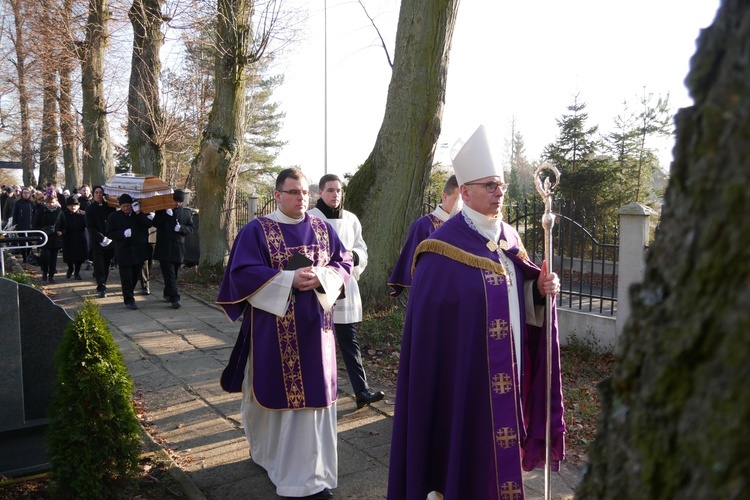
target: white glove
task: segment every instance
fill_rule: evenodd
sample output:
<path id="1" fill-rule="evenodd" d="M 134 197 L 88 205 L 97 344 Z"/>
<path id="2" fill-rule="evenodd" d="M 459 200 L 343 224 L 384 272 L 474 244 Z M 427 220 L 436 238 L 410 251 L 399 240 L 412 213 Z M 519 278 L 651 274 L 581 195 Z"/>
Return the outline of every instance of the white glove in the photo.
<path id="1" fill-rule="evenodd" d="M 139 212 L 141 208 L 139 202 L 133 202 L 131 206 L 133 211 L 135 212 Z"/>
<path id="2" fill-rule="evenodd" d="M 174 228 L 175 233 L 176 232 L 179 232 L 181 227 L 181 225 L 177 222 Z"/>
<path id="3" fill-rule="evenodd" d="M 103 247 L 107 247 L 112 241 L 112 240 L 106 237 L 104 237 L 100 244 Z"/>
<path id="4" fill-rule="evenodd" d="M 7 227 L 10 228 L 13 226 L 13 217 L 9 217 L 7 221 Z"/>
<path id="5" fill-rule="evenodd" d="M 124 231 L 124 237 L 127 238 L 131 237 L 131 229 L 129 228 L 125 230 Z"/>
<path id="6" fill-rule="evenodd" d="M 149 220 L 153 220 L 155 216 L 155 212 L 150 212 L 147 216 Z"/>
<path id="7" fill-rule="evenodd" d="M 170 207 L 170 209 L 166 209 L 166 213 L 168 216 L 172 216 L 173 215 L 173 211 Z"/>

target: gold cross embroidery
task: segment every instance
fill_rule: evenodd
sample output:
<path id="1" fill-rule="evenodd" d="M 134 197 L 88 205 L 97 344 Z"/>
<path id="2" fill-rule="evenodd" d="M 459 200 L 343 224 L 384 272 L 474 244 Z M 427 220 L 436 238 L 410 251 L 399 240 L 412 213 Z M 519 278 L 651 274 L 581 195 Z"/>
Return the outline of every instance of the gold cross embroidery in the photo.
<path id="1" fill-rule="evenodd" d="M 492 286 L 496 286 L 500 285 L 504 283 L 504 278 L 502 275 L 489 271 L 485 271 L 485 278 L 488 284 Z"/>
<path id="2" fill-rule="evenodd" d="M 523 492 L 520 485 L 512 481 L 508 481 L 501 486 L 501 500 L 520 500 L 523 496 Z"/>
<path id="3" fill-rule="evenodd" d="M 496 441 L 499 447 L 506 449 L 516 444 L 517 436 L 515 431 L 509 427 L 505 427 L 497 431 L 496 436 Z"/>
<path id="4" fill-rule="evenodd" d="M 498 394 L 503 394 L 507 393 L 511 390 L 512 386 L 512 381 L 511 376 L 505 373 L 497 374 L 493 375 L 492 383 L 493 391 Z"/>
<path id="5" fill-rule="evenodd" d="M 495 319 L 491 321 L 489 331 L 490 335 L 493 340 L 500 340 L 506 338 L 509 331 L 508 322 L 502 319 Z"/>

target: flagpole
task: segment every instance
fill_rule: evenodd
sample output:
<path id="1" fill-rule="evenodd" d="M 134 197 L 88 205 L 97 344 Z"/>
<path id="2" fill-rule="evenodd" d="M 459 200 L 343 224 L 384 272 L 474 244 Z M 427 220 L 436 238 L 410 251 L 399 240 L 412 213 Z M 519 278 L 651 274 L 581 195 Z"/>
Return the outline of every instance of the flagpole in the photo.
<path id="1" fill-rule="evenodd" d="M 545 211 L 542 217 L 542 225 L 544 230 L 545 250 L 545 259 L 548 273 L 552 272 L 553 264 L 552 239 L 552 231 L 555 221 L 555 216 L 552 210 L 553 192 L 559 183 L 561 174 L 555 166 L 542 164 L 538 167 L 534 175 L 536 188 L 543 200 Z M 545 448 L 545 471 L 544 475 L 545 485 L 545 500 L 551 500 L 551 398 L 552 360 L 552 300 L 548 299 L 545 306 L 546 340 L 547 351 L 546 356 L 546 382 L 545 386 L 546 408 Z M 554 184 L 552 184 L 549 177 L 542 178 L 542 174 L 546 169 L 554 172 Z"/>

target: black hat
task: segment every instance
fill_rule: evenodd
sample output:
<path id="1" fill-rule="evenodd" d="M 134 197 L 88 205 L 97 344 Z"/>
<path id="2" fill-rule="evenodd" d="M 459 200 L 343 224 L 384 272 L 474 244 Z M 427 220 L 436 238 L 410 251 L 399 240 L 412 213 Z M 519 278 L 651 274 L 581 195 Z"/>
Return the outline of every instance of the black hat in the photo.
<path id="1" fill-rule="evenodd" d="M 127 203 L 127 204 L 131 204 L 133 203 L 133 199 L 132 198 L 129 194 L 125 193 L 125 194 L 120 195 L 118 199 L 118 203 L 121 205 Z"/>
<path id="2" fill-rule="evenodd" d="M 77 198 L 77 197 L 72 196 L 66 199 L 66 205 L 78 205 L 80 204 Z"/>
<path id="3" fill-rule="evenodd" d="M 179 189 L 175 189 L 173 193 L 173 200 L 179 202 L 184 202 L 185 198 L 185 192 Z"/>

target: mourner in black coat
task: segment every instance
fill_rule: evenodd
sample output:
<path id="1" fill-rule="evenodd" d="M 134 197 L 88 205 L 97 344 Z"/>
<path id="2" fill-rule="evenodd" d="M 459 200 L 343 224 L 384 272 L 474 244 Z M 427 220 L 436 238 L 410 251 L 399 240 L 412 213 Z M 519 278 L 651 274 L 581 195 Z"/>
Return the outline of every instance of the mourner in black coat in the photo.
<path id="1" fill-rule="evenodd" d="M 67 207 L 64 213 L 66 229 L 63 239 L 63 259 L 68 265 L 66 276 L 69 280 L 73 274 L 76 280 L 81 280 L 80 272 L 81 266 L 87 258 L 88 252 L 86 232 L 86 220 L 85 213 L 79 209 L 79 201 L 74 197 L 67 198 Z"/>
<path id="2" fill-rule="evenodd" d="M 86 209 L 86 222 L 94 269 L 93 274 L 97 284 L 97 297 L 102 298 L 106 297 L 108 275 L 110 270 L 110 265 L 114 255 L 114 246 L 111 239 L 106 237 L 106 222 L 115 209 L 109 206 L 104 199 L 104 191 L 102 186 L 94 186 L 93 199 Z"/>
<path id="3" fill-rule="evenodd" d="M 184 192 L 178 189 L 174 191 L 173 198 L 176 208 L 157 211 L 154 220 L 154 225 L 157 229 L 157 235 L 154 259 L 159 261 L 165 285 L 164 290 L 164 298 L 176 309 L 181 307 L 180 297 L 177 287 L 177 281 L 178 273 L 183 261 L 185 252 L 185 235 L 194 232 L 194 228 L 191 210 L 181 206 L 185 198 Z"/>
<path id="4" fill-rule="evenodd" d="M 128 309 L 138 309 L 134 297 L 134 288 L 140 276 L 141 269 L 146 258 L 146 244 L 148 236 L 148 228 L 152 226 L 153 213 L 147 214 L 141 213 L 139 204 L 135 203 L 130 195 L 124 194 L 117 198 L 121 209 L 113 213 L 107 218 L 107 238 L 114 240 L 115 252 L 121 281 L 124 303 Z"/>
<path id="5" fill-rule="evenodd" d="M 63 235 L 65 231 L 65 219 L 62 214 L 62 210 L 58 204 L 56 196 L 52 195 L 48 195 L 45 199 L 45 205 L 38 208 L 35 213 L 34 228 L 44 231 L 48 238 L 47 243 L 41 248 L 40 265 L 42 272 L 42 281 L 48 281 L 54 284 L 54 276 L 57 271 L 56 264 L 59 250 L 63 245 Z"/>

